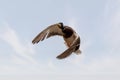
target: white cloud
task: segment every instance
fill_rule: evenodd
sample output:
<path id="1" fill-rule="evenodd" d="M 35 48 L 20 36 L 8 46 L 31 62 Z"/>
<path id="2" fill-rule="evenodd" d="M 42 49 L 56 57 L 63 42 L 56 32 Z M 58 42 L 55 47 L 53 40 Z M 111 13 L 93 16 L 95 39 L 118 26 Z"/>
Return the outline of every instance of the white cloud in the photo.
<path id="1" fill-rule="evenodd" d="M 110 22 L 111 23 L 110 27 L 111 26 L 109 31 L 110 31 L 108 35 L 109 35 L 109 38 L 111 42 L 112 40 L 111 44 L 116 46 L 116 45 L 120 45 L 120 36 L 119 38 L 120 30 L 120 10 L 118 11 L 114 14 L 113 15 Z M 117 47 L 118 47 L 119 46 L 117 46 Z"/>
<path id="2" fill-rule="evenodd" d="M 32 46 L 33 45 L 28 42 L 25 42 L 27 43 L 23 42 L 21 42 L 20 38 L 17 34 L 16 31 L 11 28 L 7 25 L 3 30 L 0 36 L 0 38 L 10 45 L 12 47 L 16 54 L 12 54 L 12 53 L 10 54 L 14 56 L 12 56 L 13 62 L 15 62 L 17 64 L 22 64 L 20 60 L 21 58 L 23 63 L 25 62 L 23 61 L 27 61 L 27 63 L 32 63 L 36 64 L 37 62 L 36 63 L 35 58 L 34 60 L 32 56 L 34 55 L 35 51 Z M 26 40 L 21 40 L 24 41 Z M 22 43 L 26 43 L 24 44 Z"/>
<path id="3" fill-rule="evenodd" d="M 67 73 L 66 74 L 81 75 L 86 75 L 84 76 L 90 75 L 88 76 L 95 75 L 99 75 L 97 76 L 104 75 L 102 76 L 110 75 L 108 76 L 112 75 L 112 76 L 116 75 L 120 75 L 120 68 L 119 70 L 120 65 L 120 61 L 119 57 L 115 56 L 114 57 L 108 56 L 104 56 L 104 57 L 97 59 L 99 58 L 93 58 L 93 59 L 89 61 L 88 60 L 86 64 L 85 61 L 86 58 L 82 57 L 83 58 L 79 57 L 78 57 L 74 59 L 73 59 L 70 61 L 68 61 L 72 63 L 70 64 L 73 64 L 74 68 L 73 70 L 69 71 L 66 69 L 65 69 Z M 70 68 L 72 69 L 71 66 Z M 70 73 L 71 72 L 73 73 Z"/>
<path id="4" fill-rule="evenodd" d="M 104 28 L 105 30 L 103 37 L 105 41 L 106 45 L 109 45 L 107 46 L 111 49 L 109 50 L 113 50 L 110 52 L 113 52 L 120 51 L 119 49 L 120 45 L 120 36 L 119 38 L 120 30 L 120 8 L 119 1 L 118 0 L 114 1 L 114 3 L 111 2 L 107 3 L 107 8 L 104 10 L 106 10 L 104 14 L 108 14 L 103 17 L 105 17 L 105 21 L 104 19 L 105 23 L 104 27 L 106 28 Z"/>
<path id="5" fill-rule="evenodd" d="M 50 75 L 52 76 L 44 75 L 41 75 L 37 76 L 14 76 L 8 77 L 10 76 L 6 77 L 1 77 L 0 79 L 3 80 L 22 80 L 20 79 L 25 80 L 81 80 L 79 79 L 84 80 L 119 80 L 119 76 L 104 76 L 92 75 L 90 76 L 88 75 L 89 76 L 81 75 L 78 76 L 77 74 L 76 76 L 70 75 Z M 47 77 L 46 78 L 46 76 L 47 76 Z"/>
<path id="6" fill-rule="evenodd" d="M 20 57 L 15 55 L 12 55 L 12 62 L 16 64 L 27 64 L 29 62 L 23 58 Z"/>
<path id="7" fill-rule="evenodd" d="M 48 67 L 52 69 L 56 69 L 56 67 L 53 63 L 53 62 L 49 60 L 48 65 Z"/>
<path id="8" fill-rule="evenodd" d="M 75 31 L 78 30 L 77 24 L 77 20 L 73 17 L 73 18 L 68 19 L 68 25 L 72 27 Z"/>

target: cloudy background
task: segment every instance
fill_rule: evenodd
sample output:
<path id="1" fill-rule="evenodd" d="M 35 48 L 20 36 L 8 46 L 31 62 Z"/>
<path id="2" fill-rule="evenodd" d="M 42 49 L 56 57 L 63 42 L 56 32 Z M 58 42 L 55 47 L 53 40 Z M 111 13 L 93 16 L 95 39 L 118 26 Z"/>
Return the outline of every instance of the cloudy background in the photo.
<path id="1" fill-rule="evenodd" d="M 109 80 L 120 80 L 120 35 L 120 0 L 58 0 L 20 0 L 0 0 L 0 79 L 3 80 L 25 80 L 23 79 L 30 80 L 70 80 Z M 32 45 L 31 41 L 38 33 L 47 27 L 47 26 L 58 22 L 62 22 L 66 25 L 73 27 L 81 37 L 81 45 L 82 55 L 77 55 L 73 54 L 69 57 L 63 60 L 56 59 L 56 56 L 66 49 L 66 46 L 62 43 L 65 43 L 61 37 L 53 37 L 46 40 L 36 45 Z"/>

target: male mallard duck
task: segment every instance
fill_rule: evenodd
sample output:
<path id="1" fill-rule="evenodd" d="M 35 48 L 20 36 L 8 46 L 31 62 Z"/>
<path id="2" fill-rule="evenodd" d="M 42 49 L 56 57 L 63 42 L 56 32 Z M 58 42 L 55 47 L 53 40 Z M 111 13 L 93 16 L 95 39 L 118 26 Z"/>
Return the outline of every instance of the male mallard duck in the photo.
<path id="1" fill-rule="evenodd" d="M 62 23 L 56 23 L 58 24 L 54 24 L 50 26 L 49 26 L 44 30 L 41 32 L 33 39 L 32 43 L 34 44 L 40 42 L 38 41 L 42 41 L 46 38 L 47 38 L 57 35 L 62 36 L 65 41 L 66 46 L 67 44 L 68 49 L 66 50 L 61 54 L 57 56 L 58 59 L 62 59 L 67 57 L 73 53 L 71 52 L 75 52 L 77 54 L 81 53 L 80 49 L 79 51 L 80 43 L 80 38 L 78 34 L 70 27 L 62 25 L 64 24 Z"/>

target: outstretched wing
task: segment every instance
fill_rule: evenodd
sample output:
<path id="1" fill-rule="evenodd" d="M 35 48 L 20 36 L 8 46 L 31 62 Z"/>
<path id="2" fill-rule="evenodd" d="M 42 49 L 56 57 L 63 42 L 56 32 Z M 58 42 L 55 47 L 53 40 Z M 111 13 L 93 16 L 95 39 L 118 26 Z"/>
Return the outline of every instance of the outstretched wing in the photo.
<path id="1" fill-rule="evenodd" d="M 74 52 L 76 49 L 76 47 L 77 49 L 79 45 L 80 47 L 80 37 L 77 37 L 73 43 L 71 47 L 70 47 L 61 54 L 57 56 L 58 59 L 62 59 L 67 57 L 71 55 L 73 51 Z"/>
<path id="2" fill-rule="evenodd" d="M 62 36 L 63 34 L 61 27 L 60 29 L 61 25 L 62 24 L 58 23 L 47 27 L 46 29 L 41 32 L 33 39 L 32 43 L 34 44 L 40 42 L 38 41 L 42 41 L 46 38 L 48 38 L 52 36 L 58 35 Z"/>

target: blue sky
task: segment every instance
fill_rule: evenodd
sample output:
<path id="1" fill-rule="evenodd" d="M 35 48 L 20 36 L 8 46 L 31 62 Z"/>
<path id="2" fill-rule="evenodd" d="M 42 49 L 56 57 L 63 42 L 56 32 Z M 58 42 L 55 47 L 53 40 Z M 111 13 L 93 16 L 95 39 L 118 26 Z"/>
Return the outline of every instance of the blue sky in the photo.
<path id="1" fill-rule="evenodd" d="M 86 80 L 107 80 L 105 79 L 114 80 L 120 80 L 120 57 L 119 59 L 120 53 L 120 36 L 119 38 L 120 30 L 120 0 L 63 0 L 42 0 L 44 1 L 38 0 L 1 0 L 0 3 L 0 60 L 0 80 L 20 80 L 22 79 L 37 80 L 41 79 L 46 80 L 67 80 L 65 79 L 74 80 L 81 80 L 79 79 Z M 75 29 L 81 38 L 81 45 L 82 55 L 75 55 L 74 53 L 69 57 L 63 60 L 56 59 L 57 54 L 58 55 L 66 49 L 66 47 L 62 38 L 57 36 L 47 39 L 40 43 L 36 45 L 32 45 L 31 41 L 38 33 L 50 25 L 58 22 L 62 22 L 66 25 L 70 26 Z"/>

